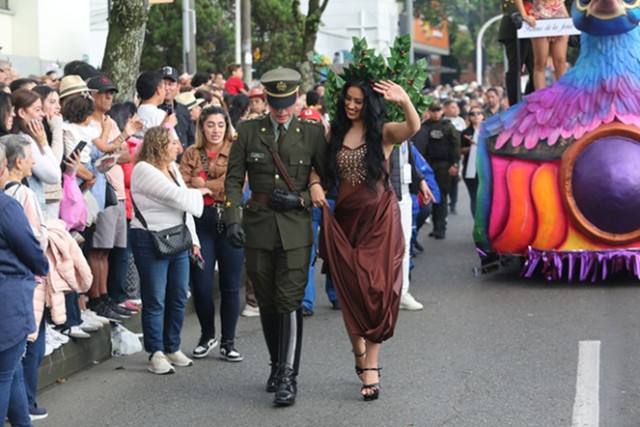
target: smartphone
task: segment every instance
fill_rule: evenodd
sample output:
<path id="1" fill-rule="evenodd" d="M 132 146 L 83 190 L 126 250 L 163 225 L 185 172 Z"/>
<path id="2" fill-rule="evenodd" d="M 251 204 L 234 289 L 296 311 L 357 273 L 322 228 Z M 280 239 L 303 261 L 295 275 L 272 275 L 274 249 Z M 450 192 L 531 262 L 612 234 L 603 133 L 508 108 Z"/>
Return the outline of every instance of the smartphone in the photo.
<path id="1" fill-rule="evenodd" d="M 168 107 L 167 108 L 166 111 L 168 115 L 174 114 L 173 113 L 173 106 L 174 105 L 170 104 L 166 106 Z"/>
<path id="2" fill-rule="evenodd" d="M 88 142 L 81 140 L 76 146 L 73 150 L 72 153 L 79 153 L 84 149 Z"/>
<path id="3" fill-rule="evenodd" d="M 193 252 L 190 252 L 189 256 L 192 263 L 193 263 L 199 268 L 203 271 L 204 267 L 205 262 L 203 258 L 202 258 L 200 254 L 195 255 Z"/>
<path id="4" fill-rule="evenodd" d="M 66 166 L 65 162 L 70 161 L 73 153 L 79 153 L 86 147 L 87 143 L 86 141 L 80 141 L 72 151 L 70 155 L 65 156 L 61 165 L 62 172 L 64 173 L 66 169 Z"/>
<path id="5" fill-rule="evenodd" d="M 72 151 L 69 155 L 65 156 L 65 161 L 69 161 L 74 153 L 79 153 L 86 147 L 87 143 L 86 141 L 80 141 Z"/>

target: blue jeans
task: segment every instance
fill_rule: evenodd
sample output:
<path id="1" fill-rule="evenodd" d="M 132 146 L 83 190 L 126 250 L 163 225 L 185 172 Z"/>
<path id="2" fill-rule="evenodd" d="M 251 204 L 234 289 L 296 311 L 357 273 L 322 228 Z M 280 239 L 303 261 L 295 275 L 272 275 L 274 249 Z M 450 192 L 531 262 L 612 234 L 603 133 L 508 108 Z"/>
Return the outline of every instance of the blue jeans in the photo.
<path id="1" fill-rule="evenodd" d="M 160 351 L 167 353 L 172 353 L 180 350 L 180 335 L 183 324 L 188 291 L 189 269 L 188 250 L 174 256 L 165 258 L 157 256 L 148 231 L 140 229 L 131 229 L 132 247 L 136 265 L 140 274 L 140 282 L 142 305 L 141 321 L 143 330 L 145 350 L 151 354 Z"/>
<path id="2" fill-rule="evenodd" d="M 22 360 L 22 364 L 24 376 L 24 381 L 29 407 L 34 407 L 36 403 L 36 394 L 38 383 L 38 370 L 44 356 L 45 350 L 45 327 L 44 314 L 39 327 L 39 331 L 37 339 L 33 342 L 27 342 L 25 357 Z M 77 300 L 77 294 L 73 293 L 76 295 L 76 302 Z"/>
<path id="3" fill-rule="evenodd" d="M 23 377 L 23 368 L 20 362 L 25 351 L 27 338 L 26 336 L 13 346 L 0 352 L 0 418 L 3 422 L 8 416 L 11 425 L 15 427 L 22 426 L 32 426 L 29 415 L 29 410 Z"/>
<path id="4" fill-rule="evenodd" d="M 107 282 L 108 295 L 112 301 L 119 304 L 126 301 L 127 297 L 126 288 L 126 280 L 130 250 L 129 248 L 124 248 L 114 247 L 109 252 L 109 268 Z"/>
<path id="5" fill-rule="evenodd" d="M 79 296 L 75 291 L 71 291 L 65 294 L 66 320 L 64 324 L 60 325 L 56 325 L 56 329 L 60 330 L 74 326 L 78 326 L 83 322 L 81 318 L 81 312 L 78 301 Z"/>
<path id="6" fill-rule="evenodd" d="M 313 206 L 312 215 L 314 235 L 314 243 L 311 250 L 311 257 L 310 261 L 308 281 L 305 287 L 305 293 L 302 304 L 308 309 L 313 311 L 315 299 L 315 280 L 314 276 L 315 272 L 316 255 L 316 251 L 318 239 L 318 232 L 320 224 L 322 220 L 322 209 Z M 329 301 L 333 302 L 337 300 L 337 296 L 332 282 L 329 276 L 327 274 L 325 288 Z M 331 199 L 327 199 L 330 205 L 330 210 L 333 211 L 335 202 Z"/>
<path id="7" fill-rule="evenodd" d="M 127 299 L 126 285 L 127 273 L 129 265 L 129 258 L 131 251 L 131 246 L 130 239 L 128 238 L 130 230 L 130 221 L 127 221 L 127 248 L 114 247 L 109 252 L 109 268 L 107 280 L 107 286 L 108 294 L 111 300 L 118 304 L 126 301 Z"/>
<path id="8" fill-rule="evenodd" d="M 221 328 L 221 341 L 234 341 L 239 312 L 239 293 L 241 274 L 244 261 L 244 250 L 231 247 L 227 240 L 225 227 L 220 234 L 218 232 L 212 208 L 205 206 L 203 214 L 200 218 L 195 219 L 196 229 L 201 247 L 201 254 L 205 262 L 203 270 L 196 265 L 191 263 L 191 283 L 194 299 L 194 305 L 201 328 L 201 336 L 206 339 L 215 338 L 215 306 L 213 298 L 214 268 L 216 261 L 218 262 L 219 276 Z"/>

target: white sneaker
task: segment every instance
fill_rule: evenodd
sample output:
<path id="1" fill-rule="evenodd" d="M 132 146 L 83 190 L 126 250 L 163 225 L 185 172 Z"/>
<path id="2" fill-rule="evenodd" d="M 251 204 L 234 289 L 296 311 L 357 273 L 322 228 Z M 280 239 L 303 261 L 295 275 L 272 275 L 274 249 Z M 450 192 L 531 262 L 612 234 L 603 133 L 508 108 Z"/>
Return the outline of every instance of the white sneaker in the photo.
<path id="1" fill-rule="evenodd" d="M 155 374 L 162 375 L 168 374 L 172 374 L 175 372 L 175 368 L 170 364 L 168 359 L 162 351 L 156 351 L 152 356 L 150 360 L 150 365 L 148 368 L 149 371 Z"/>
<path id="2" fill-rule="evenodd" d="M 87 311 L 82 312 L 81 316 L 84 315 L 88 318 L 92 319 L 103 324 L 103 325 L 107 325 L 110 323 L 109 319 L 99 315 L 94 311 L 89 309 L 85 310 Z"/>
<path id="3" fill-rule="evenodd" d="M 170 363 L 175 366 L 182 367 L 187 367 L 193 365 L 193 361 L 186 356 L 181 350 L 179 350 L 173 353 L 167 353 L 166 356 Z"/>
<path id="4" fill-rule="evenodd" d="M 256 317 L 260 315 L 260 311 L 258 306 L 254 307 L 248 304 L 247 303 L 241 313 L 241 316 L 246 317 Z"/>
<path id="5" fill-rule="evenodd" d="M 85 332 L 80 326 L 73 326 L 64 329 L 60 332 L 63 334 L 73 338 L 80 339 L 87 339 L 91 337 L 89 333 Z"/>
<path id="6" fill-rule="evenodd" d="M 101 328 L 105 326 L 101 321 L 90 315 L 85 312 L 81 312 L 81 318 L 83 322 L 81 323 L 80 327 L 87 332 L 94 332 Z"/>
<path id="7" fill-rule="evenodd" d="M 97 324 L 92 321 L 87 322 L 87 321 L 82 320 L 84 321 L 79 325 L 78 324 L 79 328 L 85 332 L 95 332 L 99 330 L 99 329 L 104 326 L 100 323 L 98 327 Z"/>
<path id="8" fill-rule="evenodd" d="M 62 334 L 54 328 L 51 324 L 47 324 L 47 328 L 46 333 L 50 335 L 51 339 L 61 345 L 67 344 L 70 340 L 68 336 Z"/>
<path id="9" fill-rule="evenodd" d="M 401 295 L 400 305 L 400 309 L 405 310 L 414 311 L 423 309 L 423 304 L 417 302 L 411 294 L 407 293 Z"/>

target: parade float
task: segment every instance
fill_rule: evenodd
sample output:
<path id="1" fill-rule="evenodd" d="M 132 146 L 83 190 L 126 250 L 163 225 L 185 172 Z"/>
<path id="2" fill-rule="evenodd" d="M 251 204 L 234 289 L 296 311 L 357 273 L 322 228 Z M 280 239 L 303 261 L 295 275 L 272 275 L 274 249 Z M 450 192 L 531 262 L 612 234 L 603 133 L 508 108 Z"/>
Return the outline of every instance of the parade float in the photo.
<path id="1" fill-rule="evenodd" d="M 479 139 L 477 164 L 479 183 L 474 239 L 483 263 L 483 271 L 491 270 L 508 257 L 524 256 L 523 275 L 529 277 L 537 271 L 549 279 L 601 280 L 616 272 L 626 271 L 640 279 L 640 27 L 640 0 L 575 0 L 572 10 L 573 24 L 582 32 L 580 54 L 575 66 L 554 84 L 529 95 L 521 102 L 485 122 Z"/>

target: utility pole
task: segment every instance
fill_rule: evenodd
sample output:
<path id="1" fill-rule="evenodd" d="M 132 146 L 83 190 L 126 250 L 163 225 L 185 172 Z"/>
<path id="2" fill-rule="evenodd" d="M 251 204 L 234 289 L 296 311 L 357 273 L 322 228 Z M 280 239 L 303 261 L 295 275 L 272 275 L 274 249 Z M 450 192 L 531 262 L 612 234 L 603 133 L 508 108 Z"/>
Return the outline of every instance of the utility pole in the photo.
<path id="1" fill-rule="evenodd" d="M 196 51 L 195 44 L 196 24 L 194 4 L 194 0 L 183 0 L 182 5 L 183 37 L 183 71 L 187 73 L 192 74 L 196 72 Z"/>
<path id="2" fill-rule="evenodd" d="M 241 5 L 241 0 L 235 0 L 235 63 L 242 64 L 241 49 Z"/>
<path id="3" fill-rule="evenodd" d="M 406 15 L 407 22 L 406 23 L 408 32 L 411 41 L 409 55 L 409 62 L 412 63 L 414 62 L 414 23 L 413 0 L 405 0 L 405 5 Z"/>
<path id="4" fill-rule="evenodd" d="M 241 16 L 242 26 L 241 32 L 242 42 L 242 61 L 244 82 L 249 87 L 251 86 L 252 78 L 252 55 L 251 32 L 251 0 L 241 0 L 241 10 L 242 18 Z"/>

